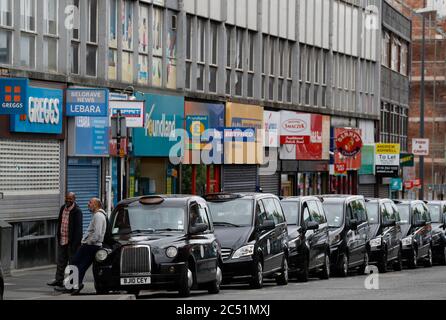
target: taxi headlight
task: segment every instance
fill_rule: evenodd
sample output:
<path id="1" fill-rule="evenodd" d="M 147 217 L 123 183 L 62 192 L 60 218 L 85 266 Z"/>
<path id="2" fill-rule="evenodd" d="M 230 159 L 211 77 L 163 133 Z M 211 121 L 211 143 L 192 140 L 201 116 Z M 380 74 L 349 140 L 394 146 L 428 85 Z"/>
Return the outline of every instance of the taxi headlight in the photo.
<path id="1" fill-rule="evenodd" d="M 241 257 L 250 256 L 252 256 L 254 253 L 254 245 L 248 245 L 238 249 L 233 255 L 232 257 L 233 259 L 237 259 Z"/>
<path id="2" fill-rule="evenodd" d="M 382 238 L 380 237 L 378 238 L 372 239 L 370 242 L 370 246 L 373 247 L 377 247 L 381 245 L 382 243 Z"/>
<path id="3" fill-rule="evenodd" d="M 176 257 L 178 253 L 178 249 L 175 247 L 168 247 L 166 250 L 166 256 L 169 258 L 174 258 Z"/>
<path id="4" fill-rule="evenodd" d="M 407 237 L 403 239 L 402 238 L 402 242 L 403 246 L 408 246 L 412 245 L 412 237 L 410 236 L 411 237 Z"/>
<path id="5" fill-rule="evenodd" d="M 101 262 L 105 261 L 107 258 L 109 254 L 109 252 L 108 251 L 104 249 L 100 249 L 99 252 L 98 250 L 95 256 L 96 261 Z"/>

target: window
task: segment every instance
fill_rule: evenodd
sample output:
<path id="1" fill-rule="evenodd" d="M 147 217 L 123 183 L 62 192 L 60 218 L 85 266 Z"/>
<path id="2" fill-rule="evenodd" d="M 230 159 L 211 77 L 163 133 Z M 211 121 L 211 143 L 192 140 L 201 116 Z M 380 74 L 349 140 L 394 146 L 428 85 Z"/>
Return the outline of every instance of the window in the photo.
<path id="1" fill-rule="evenodd" d="M 74 74 L 79 74 L 79 43 L 75 42 L 73 42 L 71 46 L 72 59 L 71 62 L 71 73 Z"/>
<path id="2" fill-rule="evenodd" d="M 204 78 L 205 72 L 204 74 L 205 66 L 204 64 L 198 64 L 197 67 L 197 90 L 200 91 L 204 91 Z"/>
<path id="3" fill-rule="evenodd" d="M 226 94 L 230 95 L 231 93 L 231 71 L 232 70 L 228 69 L 226 71 L 226 83 L 225 90 Z"/>
<path id="4" fill-rule="evenodd" d="M 98 30 L 97 32 L 98 26 L 97 21 L 98 17 L 97 6 L 97 0 L 88 0 L 88 31 L 89 29 L 88 36 L 88 42 L 93 43 L 97 43 L 97 36 Z"/>
<path id="5" fill-rule="evenodd" d="M 209 70 L 209 91 L 213 93 L 216 93 L 217 91 L 217 68 L 212 68 L 212 66 Z"/>
<path id="6" fill-rule="evenodd" d="M 58 6 L 58 0 L 44 0 L 44 22 L 45 32 L 46 34 L 57 35 L 57 28 Z"/>
<path id="7" fill-rule="evenodd" d="M 236 45 L 237 43 L 236 52 L 236 68 L 239 69 L 243 69 L 243 61 L 244 53 L 243 49 L 244 43 L 244 30 L 242 29 L 237 29 L 236 34 Z"/>
<path id="8" fill-rule="evenodd" d="M 186 39 L 186 60 L 191 60 L 192 58 L 192 48 L 191 44 L 192 38 L 192 29 L 193 17 L 189 15 L 187 15 L 186 20 L 186 26 L 187 30 Z"/>
<path id="9" fill-rule="evenodd" d="M 87 60 L 86 67 L 86 72 L 87 76 L 90 76 L 95 77 L 97 73 L 97 47 L 93 45 L 87 45 L 87 51 L 86 62 Z"/>
<path id="10" fill-rule="evenodd" d="M 13 16 L 12 13 L 12 1 L 14 0 L 0 0 L 0 26 L 11 27 L 12 27 Z"/>
<path id="11" fill-rule="evenodd" d="M 117 80 L 117 63 L 118 65 L 117 58 L 117 50 L 111 49 L 109 49 L 108 56 L 108 79 L 111 80 Z"/>
<path id="12" fill-rule="evenodd" d="M 230 68 L 231 68 L 231 59 L 232 43 L 232 39 L 231 35 L 232 31 L 232 28 L 228 27 L 227 27 L 226 31 L 227 49 L 227 53 L 226 66 Z"/>
<path id="13" fill-rule="evenodd" d="M 173 89 L 177 88 L 176 80 L 177 70 L 176 64 L 177 54 L 177 15 L 171 12 L 168 12 L 168 17 L 169 25 L 168 23 L 167 44 L 167 56 L 168 58 L 167 63 L 166 80 L 166 84 L 167 88 Z"/>
<path id="14" fill-rule="evenodd" d="M 72 40 L 79 40 L 79 33 L 80 17 L 78 13 L 76 16 L 75 12 L 72 12 L 72 13 L 77 21 L 74 22 L 72 33 Z M 77 9 L 79 13 L 79 0 L 71 0 L 71 2 Z"/>
<path id="15" fill-rule="evenodd" d="M 320 220 L 319 224 L 322 224 L 327 223 L 326 214 L 325 216 L 325 211 L 324 211 L 322 203 L 319 201 L 315 202 L 317 203 L 319 211 L 319 222 Z"/>
<path id="16" fill-rule="evenodd" d="M 153 24 L 152 28 L 153 42 L 153 49 L 152 72 L 152 85 L 156 86 L 161 87 L 163 82 L 163 40 L 162 42 L 163 36 L 164 17 L 163 15 L 164 11 L 159 8 L 153 8 Z"/>
<path id="17" fill-rule="evenodd" d="M 139 52 L 147 54 L 149 50 L 148 48 L 149 26 L 149 10 L 148 6 L 140 5 L 139 10 Z"/>
<path id="18" fill-rule="evenodd" d="M 407 43 L 402 43 L 401 50 L 401 64 L 400 73 L 407 76 L 408 74 L 408 47 Z"/>
<path id="19" fill-rule="evenodd" d="M 283 210 L 280 203 L 277 199 L 274 199 L 274 203 L 276 207 L 276 215 L 279 222 L 279 223 L 283 223 L 285 222 L 285 218 Z"/>
<path id="20" fill-rule="evenodd" d="M 210 57 L 211 59 L 210 64 L 213 65 L 217 65 L 218 63 L 218 24 L 213 22 L 211 23 L 210 38 L 211 43 L 210 46 L 211 53 Z"/>
<path id="21" fill-rule="evenodd" d="M 262 201 L 258 201 L 256 207 L 256 213 L 258 218 L 259 224 L 260 225 L 262 225 L 268 218 L 265 208 Z"/>
<path id="22" fill-rule="evenodd" d="M 203 19 L 198 19 L 197 31 L 198 39 L 198 54 L 197 61 L 203 63 L 205 63 L 205 58 L 206 38 L 206 21 Z"/>
<path id="23" fill-rule="evenodd" d="M 110 20 L 109 23 L 109 46 L 115 48 L 117 48 L 117 44 L 118 16 L 118 0 L 110 0 L 109 13 Z"/>
<path id="24" fill-rule="evenodd" d="M 309 204 L 304 204 L 303 217 L 303 224 L 300 225 L 304 225 L 311 221 L 311 217 L 310 212 L 308 205 Z"/>
<path id="25" fill-rule="evenodd" d="M 278 210 L 274 202 L 274 199 L 264 199 L 262 200 L 263 202 L 269 219 L 271 219 L 277 224 L 283 223 L 285 219 L 284 218 L 282 213 L 278 211 Z"/>
<path id="26" fill-rule="evenodd" d="M 22 31 L 21 38 L 20 63 L 20 66 L 30 68 L 35 68 L 35 36 L 30 34 L 24 33 Z"/>
<path id="27" fill-rule="evenodd" d="M 0 53 L 1 51 L 0 58 L 0 64 L 12 64 L 12 31 L 0 28 Z"/>
<path id="28" fill-rule="evenodd" d="M 383 33 L 382 42 L 382 64 L 386 67 L 390 67 L 390 37 L 388 33 L 386 32 Z"/>
<path id="29" fill-rule="evenodd" d="M 399 71 L 400 65 L 399 67 L 400 59 L 401 44 L 400 41 L 395 37 L 394 37 L 392 42 L 391 57 L 391 69 L 395 71 L 399 72 Z"/>
<path id="30" fill-rule="evenodd" d="M 44 69 L 53 72 L 57 72 L 58 50 L 58 46 L 57 39 L 49 37 L 44 37 L 44 44 L 43 59 L 43 63 Z"/>
<path id="31" fill-rule="evenodd" d="M 36 32 L 36 0 L 20 0 L 21 22 L 21 29 L 24 31 Z"/>
<path id="32" fill-rule="evenodd" d="M 149 78 L 148 60 L 148 56 L 146 55 L 140 54 L 138 57 L 138 83 L 144 84 L 148 84 Z"/>
<path id="33" fill-rule="evenodd" d="M 325 223 L 325 218 L 323 215 L 319 210 L 319 208 L 316 202 L 317 201 L 309 201 L 307 202 L 311 217 L 311 220 L 316 222 L 319 224 L 321 224 Z"/>
<path id="34" fill-rule="evenodd" d="M 235 95 L 238 96 L 242 96 L 243 86 L 243 72 L 236 72 L 236 82 Z"/>

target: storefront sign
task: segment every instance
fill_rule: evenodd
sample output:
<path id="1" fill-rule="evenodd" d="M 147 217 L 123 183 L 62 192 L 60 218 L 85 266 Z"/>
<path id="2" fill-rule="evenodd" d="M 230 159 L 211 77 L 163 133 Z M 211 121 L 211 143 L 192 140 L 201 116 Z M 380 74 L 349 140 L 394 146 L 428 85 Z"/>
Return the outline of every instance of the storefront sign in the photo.
<path id="1" fill-rule="evenodd" d="M 376 144 L 376 171 L 375 169 L 376 174 L 387 176 L 396 176 L 399 174 L 400 154 L 400 144 Z"/>
<path id="2" fill-rule="evenodd" d="M 330 117 L 314 114 L 309 114 L 286 111 L 280 111 L 280 118 L 281 123 L 280 130 L 280 158 L 283 160 L 329 160 L 329 139 Z"/>
<path id="3" fill-rule="evenodd" d="M 407 190 L 412 190 L 414 186 L 413 183 L 413 181 L 411 180 L 409 181 L 405 181 L 404 184 L 404 189 Z"/>
<path id="4" fill-rule="evenodd" d="M 361 175 L 373 175 L 375 172 L 375 145 L 364 145 L 362 149 L 361 163 L 361 167 L 359 171 L 360 176 Z"/>
<path id="5" fill-rule="evenodd" d="M 346 163 L 347 170 L 360 170 L 362 163 L 362 140 L 361 138 L 362 130 L 355 128 L 333 128 L 332 131 L 333 140 L 332 149 L 334 153 L 334 164 L 342 163 Z M 361 148 L 359 148 L 359 152 L 357 152 L 360 145 Z M 340 142 L 337 144 L 338 140 Z M 343 150 L 343 153 L 340 151 Z"/>
<path id="6" fill-rule="evenodd" d="M 394 178 L 396 179 L 392 179 L 390 183 L 390 190 L 393 191 L 402 191 L 403 189 L 403 182 L 401 178 Z"/>
<path id="7" fill-rule="evenodd" d="M 11 115 L 10 128 L 11 132 L 34 133 L 62 134 L 63 114 L 63 90 L 28 87 L 27 92 L 28 99 L 27 104 L 27 115 Z"/>
<path id="8" fill-rule="evenodd" d="M 412 153 L 417 156 L 429 156 L 429 150 L 430 140 L 428 139 L 412 139 Z"/>
<path id="9" fill-rule="evenodd" d="M 107 117 L 108 113 L 108 89 L 83 89 L 67 89 L 66 92 L 67 101 L 66 102 L 66 113 L 68 117 Z"/>
<path id="10" fill-rule="evenodd" d="M 352 157 L 360 153 L 363 145 L 361 135 L 362 134 L 356 130 L 358 129 L 350 129 L 346 128 L 343 130 L 338 132 L 335 139 L 335 143 L 337 151 L 346 157 Z"/>
<path id="11" fill-rule="evenodd" d="M 402 153 L 400 155 L 400 166 L 403 167 L 414 167 L 414 158 L 415 158 L 414 154 Z"/>
<path id="12" fill-rule="evenodd" d="M 171 138 L 175 138 L 175 129 L 184 129 L 184 97 L 149 94 L 137 94 L 137 99 L 145 100 L 145 119 L 144 128 L 137 128 L 133 129 L 133 152 L 136 157 L 169 157 L 170 149 L 179 142 L 175 139 L 171 142 Z"/>
<path id="13" fill-rule="evenodd" d="M 0 78 L 0 115 L 5 114 L 13 115 L 20 114 L 26 114 L 28 99 L 27 93 L 28 89 L 29 83 L 28 79 L 14 78 Z"/>
<path id="14" fill-rule="evenodd" d="M 264 111 L 264 124 L 265 128 L 264 147 L 268 147 L 275 148 L 279 147 L 279 134 L 280 116 L 280 112 Z"/>
<path id="15" fill-rule="evenodd" d="M 127 101 L 119 100 L 117 101 L 110 101 L 109 104 L 110 113 L 110 117 L 117 115 L 118 111 L 120 111 L 121 115 L 126 118 L 126 124 L 127 128 L 144 128 L 144 101 Z"/>
<path id="16" fill-rule="evenodd" d="M 229 141 L 224 143 L 224 164 L 263 164 L 263 141 L 264 119 L 264 112 L 263 107 L 258 106 L 233 103 L 226 103 L 226 128 L 253 129 L 255 130 L 255 140 L 243 141 Z"/>
<path id="17" fill-rule="evenodd" d="M 75 117 L 75 156 L 109 156 L 109 122 L 108 117 Z"/>

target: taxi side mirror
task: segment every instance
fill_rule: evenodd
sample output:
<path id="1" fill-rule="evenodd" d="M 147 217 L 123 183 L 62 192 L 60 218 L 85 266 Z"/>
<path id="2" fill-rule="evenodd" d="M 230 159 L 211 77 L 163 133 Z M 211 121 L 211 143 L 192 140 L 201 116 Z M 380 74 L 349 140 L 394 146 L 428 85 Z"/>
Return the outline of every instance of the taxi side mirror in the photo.
<path id="1" fill-rule="evenodd" d="M 189 232 L 191 235 L 195 235 L 200 234 L 208 230 L 208 225 L 203 223 L 201 223 L 194 225 L 189 228 Z"/>

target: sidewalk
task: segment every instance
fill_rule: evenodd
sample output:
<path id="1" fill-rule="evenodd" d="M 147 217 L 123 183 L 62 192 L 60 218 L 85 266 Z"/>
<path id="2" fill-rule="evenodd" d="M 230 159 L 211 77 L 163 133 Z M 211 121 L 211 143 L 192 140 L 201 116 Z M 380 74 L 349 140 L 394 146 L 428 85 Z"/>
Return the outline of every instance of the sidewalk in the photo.
<path id="1" fill-rule="evenodd" d="M 56 266 L 50 266 L 52 267 L 39 268 L 20 271 L 13 271 L 11 275 L 5 278 L 5 300 L 134 300 L 137 298 L 133 295 L 123 294 L 117 294 L 101 296 L 97 295 L 96 296 L 91 269 L 87 271 L 85 282 L 85 287 L 79 296 L 72 296 L 68 294 L 62 294 L 54 290 L 54 288 L 46 285 L 47 282 L 53 279 L 56 268 Z"/>

